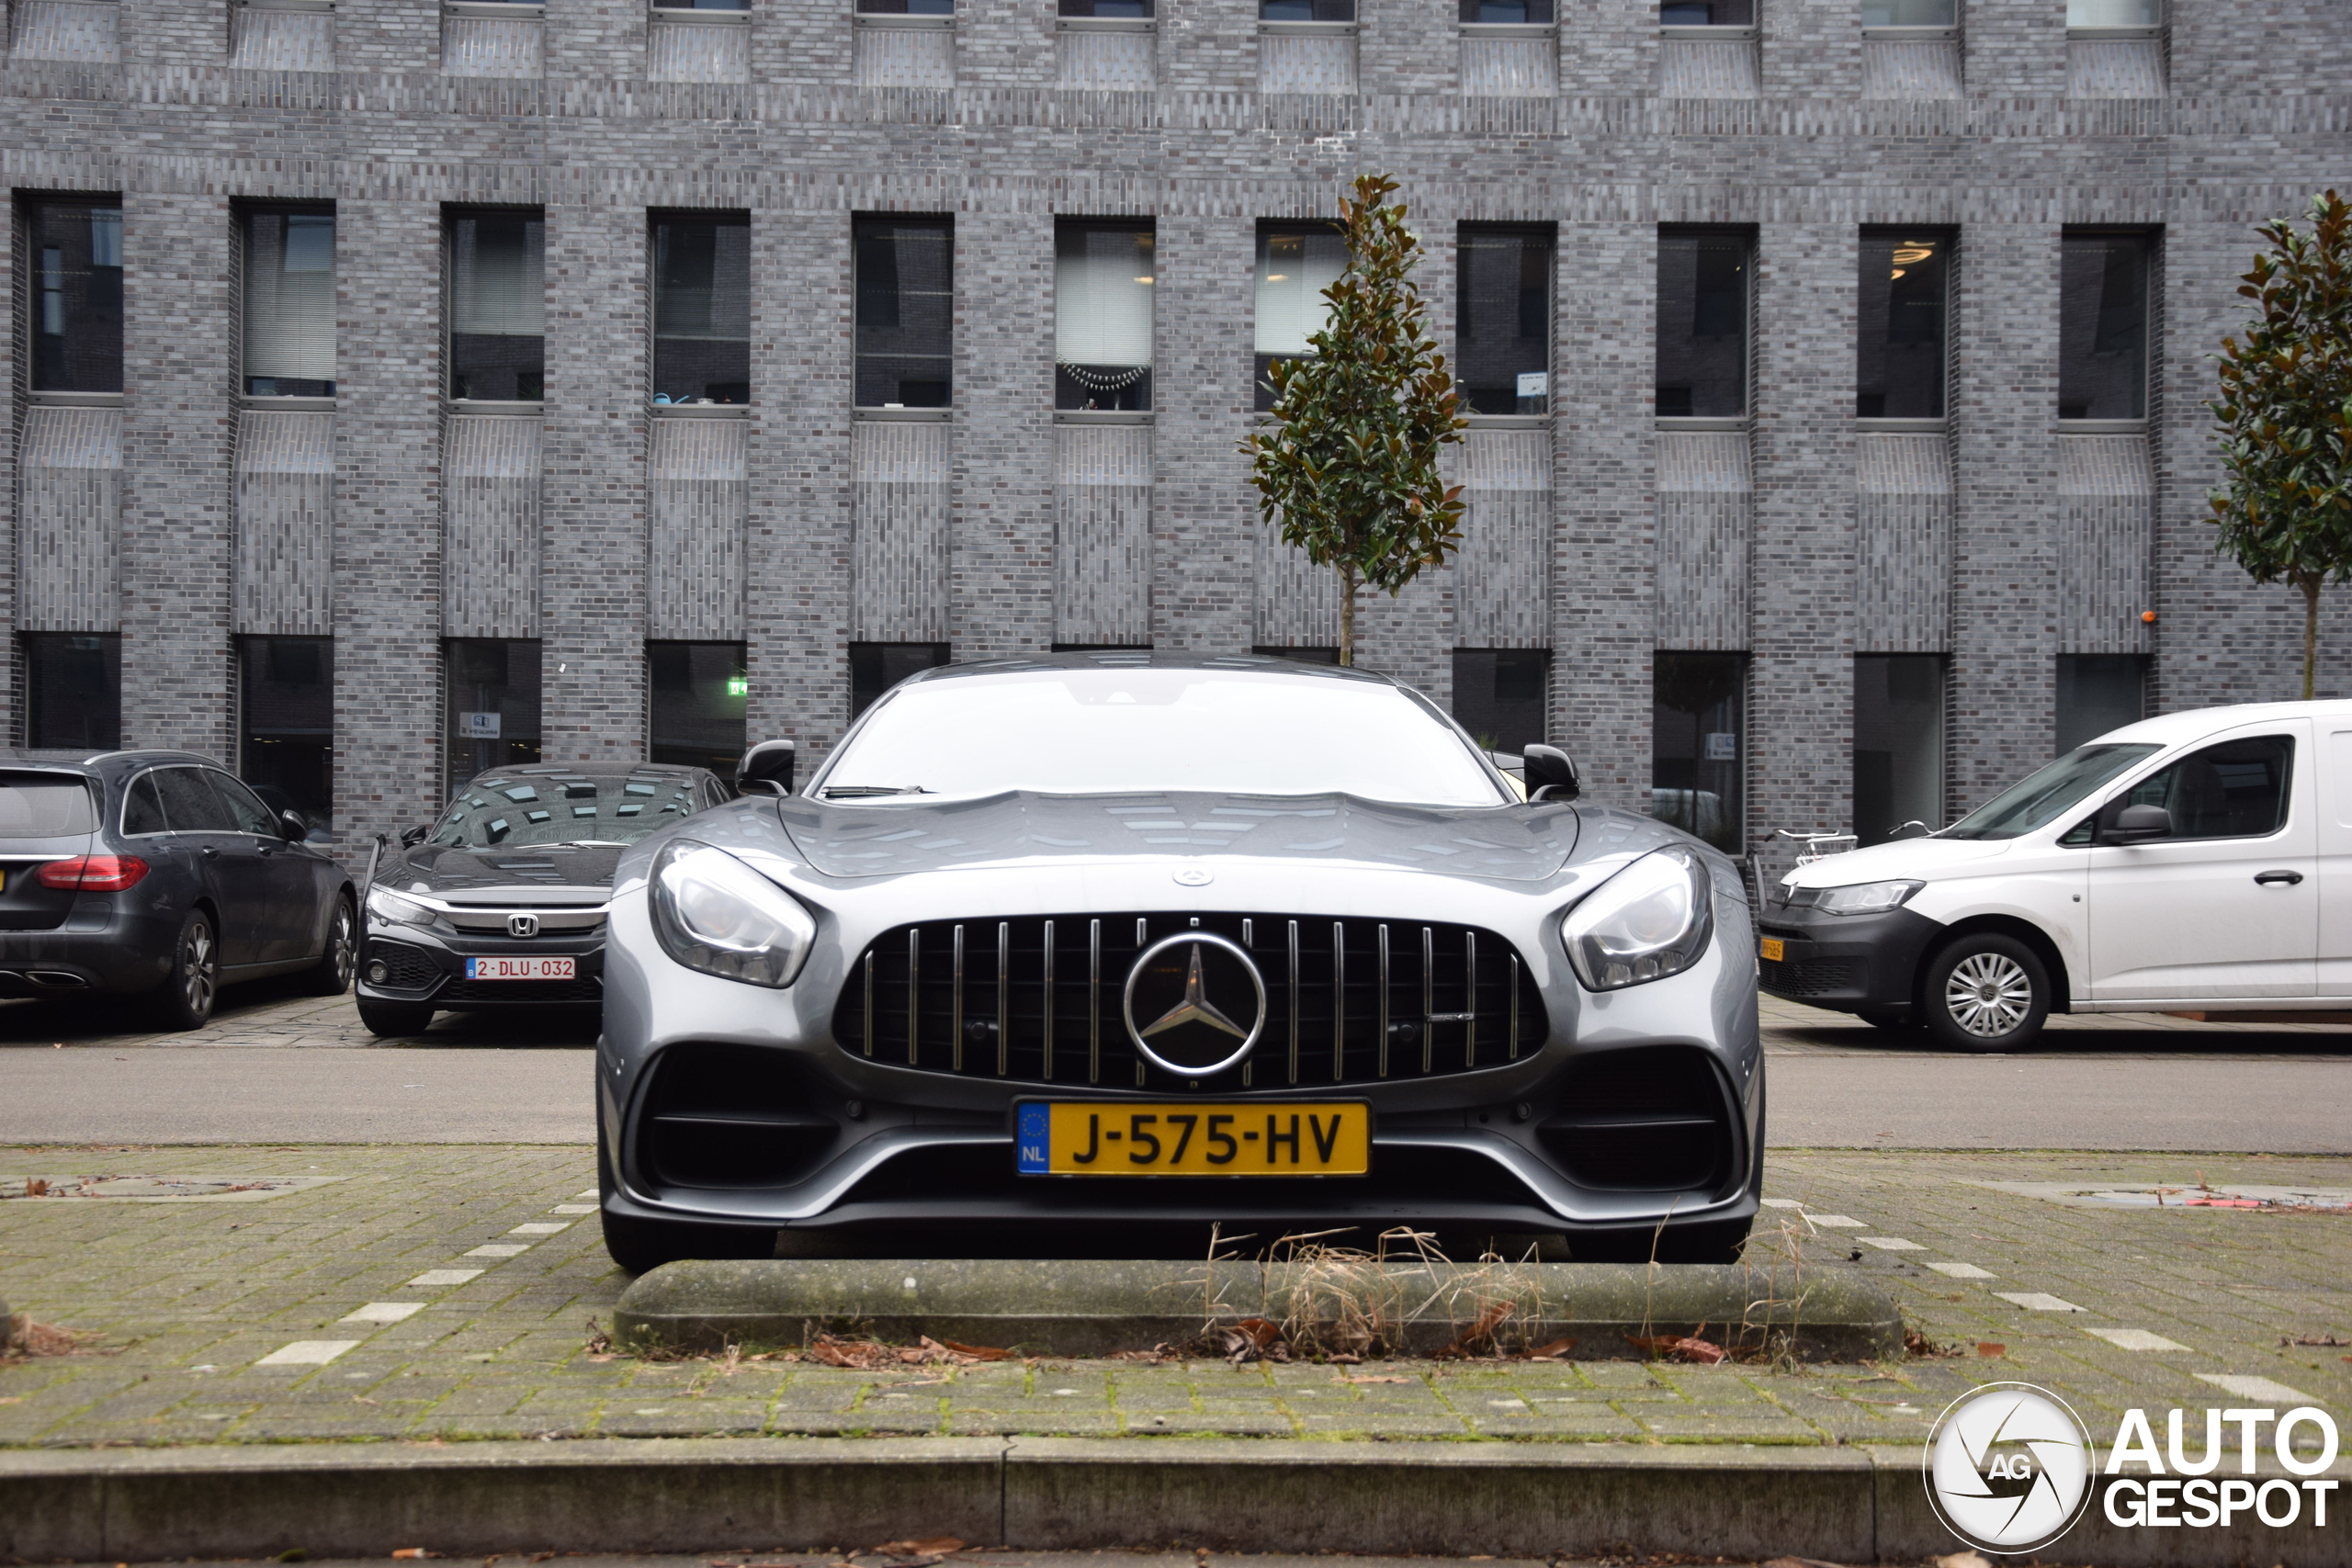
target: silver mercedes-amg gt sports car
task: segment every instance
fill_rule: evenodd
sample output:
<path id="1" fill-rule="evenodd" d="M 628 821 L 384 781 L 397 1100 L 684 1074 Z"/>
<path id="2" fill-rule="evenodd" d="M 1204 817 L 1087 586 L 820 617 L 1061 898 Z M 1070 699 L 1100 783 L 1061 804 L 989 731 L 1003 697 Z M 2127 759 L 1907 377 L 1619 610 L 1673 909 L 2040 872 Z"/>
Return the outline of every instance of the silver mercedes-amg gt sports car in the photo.
<path id="1" fill-rule="evenodd" d="M 1644 816 L 1577 803 L 1575 767 L 1561 750 L 1529 747 L 1520 782 L 1419 694 L 1385 676 L 1275 659 L 1101 651 L 951 666 L 908 679 L 871 707 L 797 794 L 787 779 L 637 843 L 620 860 L 611 905 L 597 1096 L 602 1225 L 615 1260 L 635 1271 L 677 1258 L 772 1256 L 784 1231 L 797 1256 L 909 1224 L 1018 1244 L 1092 1227 L 1137 1245 L 1154 1228 L 1272 1236 L 1300 1228 L 1562 1238 L 1574 1258 L 1721 1260 L 1742 1244 L 1758 1204 L 1765 1100 L 1753 932 L 1738 872 L 1713 849 Z"/>

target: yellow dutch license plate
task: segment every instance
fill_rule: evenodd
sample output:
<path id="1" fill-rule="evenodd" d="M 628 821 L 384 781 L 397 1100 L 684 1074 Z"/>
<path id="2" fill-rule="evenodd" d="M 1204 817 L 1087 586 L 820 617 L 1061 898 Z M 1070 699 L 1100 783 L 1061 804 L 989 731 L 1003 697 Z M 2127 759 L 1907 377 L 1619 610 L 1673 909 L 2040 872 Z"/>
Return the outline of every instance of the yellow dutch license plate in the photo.
<path id="1" fill-rule="evenodd" d="M 1369 1171 L 1372 1113 L 1366 1102 L 1284 1102 L 1279 1105 L 1219 1102 L 1023 1102 L 1016 1108 L 1016 1166 L 1022 1174 L 1087 1176 L 1357 1176 Z"/>
<path id="2" fill-rule="evenodd" d="M 1785 953 L 1785 944 L 1783 939 L 1767 937 L 1760 939 L 1760 953 L 1763 958 L 1770 961 L 1778 962 L 1783 961 Z"/>

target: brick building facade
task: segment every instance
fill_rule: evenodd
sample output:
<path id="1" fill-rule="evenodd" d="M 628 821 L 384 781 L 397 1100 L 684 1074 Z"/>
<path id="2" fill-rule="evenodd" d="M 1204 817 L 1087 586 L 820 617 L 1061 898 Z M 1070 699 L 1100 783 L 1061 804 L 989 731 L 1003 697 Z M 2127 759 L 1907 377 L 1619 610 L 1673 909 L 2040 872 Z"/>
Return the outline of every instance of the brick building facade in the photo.
<path id="1" fill-rule="evenodd" d="M 2257 223 L 2352 175 L 2352 19 L 2338 0 L 2228 0 L 2143 14 L 2109 1 L 1935 0 L 1712 0 L 1714 7 L 1608 0 L 1491 10 L 1493 0 L 1195 1 L 989 0 L 855 15 L 850 0 L 752 0 L 749 11 L 650 9 L 639 0 L 13 0 L 0 105 L 15 214 L 1 601 L 18 632 L 9 726 L 31 742 L 119 678 L 120 739 L 243 760 L 287 736 L 331 761 L 334 831 L 344 840 L 424 819 L 470 759 L 454 647 L 537 648 L 537 686 L 504 710 L 551 761 L 639 757 L 704 667 L 649 645 L 732 649 L 745 728 L 821 753 L 851 718 L 854 671 L 1071 646 L 1322 649 L 1336 640 L 1335 595 L 1259 525 L 1237 445 L 1251 425 L 1262 224 L 1328 217 L 1354 173 L 1390 171 L 1414 208 L 1437 336 L 1454 342 L 1459 247 L 1487 224 L 1539 232 L 1551 252 L 1539 412 L 1483 414 L 1455 462 L 1472 504 L 1460 558 L 1360 617 L 1363 658 L 1487 723 L 1498 702 L 1580 756 L 1592 795 L 1633 806 L 1719 795 L 1717 837 L 1849 824 L 1857 812 L 1857 661 L 1935 719 L 1930 815 L 1962 810 L 2052 754 L 2067 682 L 2125 671 L 2150 709 L 2293 695 L 2301 610 L 2212 557 L 2203 494 L 2217 476 L 2203 401 Z M 952 406 L 859 410 L 857 218 L 894 213 L 952 220 Z M 747 403 L 654 404 L 654 224 L 691 212 L 748 217 Z M 1149 410 L 1057 410 L 1057 222 L 1149 220 Z M 453 398 L 452 220 L 478 209 L 526 214 L 543 281 L 543 400 Z M 1662 258 L 1699 229 L 1744 244 L 1737 412 L 1664 413 Z M 2143 247 L 2143 316 L 2088 322 L 2083 355 L 2145 352 L 2145 400 L 2132 418 L 2060 417 L 2074 243 L 2118 234 Z M 1935 253 L 1938 415 L 1860 416 L 1857 347 L 1877 341 L 1887 243 Z M 119 389 L 71 390 L 39 343 L 60 276 L 119 244 Z M 250 267 L 296 269 L 287 219 L 332 214 L 332 342 L 296 344 L 255 310 Z M 1738 685 L 1690 722 L 1713 784 L 1660 762 L 1667 672 Z M 85 254 L 42 237 L 54 198 L 98 209 Z M 2332 604 L 2324 692 L 2352 682 L 2352 613 Z M 270 705 L 316 668 L 316 713 L 279 723 Z"/>

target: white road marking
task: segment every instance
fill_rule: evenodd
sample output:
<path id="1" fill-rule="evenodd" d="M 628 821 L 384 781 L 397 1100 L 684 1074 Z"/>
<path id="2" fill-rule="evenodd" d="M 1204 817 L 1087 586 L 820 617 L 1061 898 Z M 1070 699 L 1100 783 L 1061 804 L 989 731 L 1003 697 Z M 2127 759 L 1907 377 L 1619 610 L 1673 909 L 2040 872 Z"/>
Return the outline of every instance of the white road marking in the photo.
<path id="1" fill-rule="evenodd" d="M 1885 1236 L 1863 1236 L 1855 1238 L 1863 1245 L 1882 1250 L 1900 1252 L 1906 1251 L 1923 1251 L 1927 1249 L 1920 1245 L 1900 1237 Z"/>
<path id="2" fill-rule="evenodd" d="M 1997 1297 L 2029 1310 L 2058 1312 L 2078 1312 L 2086 1310 L 2053 1295 L 2041 1292 L 1994 1292 Z"/>
<path id="3" fill-rule="evenodd" d="M 1865 1222 L 1840 1214 L 1826 1214 L 1807 1212 L 1804 1217 L 1816 1226 L 1837 1228 L 1867 1228 Z"/>
<path id="4" fill-rule="evenodd" d="M 420 1287 L 447 1287 L 460 1285 L 480 1277 L 485 1270 L 479 1269 L 439 1269 L 426 1271 L 408 1280 L 409 1285 Z"/>
<path id="5" fill-rule="evenodd" d="M 582 1200 L 600 1200 L 601 1194 L 598 1189 L 590 1189 L 575 1194 L 575 1198 Z"/>
<path id="6" fill-rule="evenodd" d="M 548 1212 L 553 1213 L 581 1215 L 597 1213 L 597 1206 L 593 1203 L 568 1203 L 553 1206 Z"/>
<path id="7" fill-rule="evenodd" d="M 2127 1350 L 2141 1351 L 2187 1351 L 2189 1348 L 2147 1330 L 2130 1328 L 2108 1328 L 2086 1326 L 2085 1332 Z"/>
<path id="8" fill-rule="evenodd" d="M 397 1324 L 424 1310 L 425 1303 L 376 1302 L 364 1304 L 339 1321 L 350 1323 Z"/>
<path id="9" fill-rule="evenodd" d="M 2236 1396 L 2281 1405 L 2302 1404 L 2317 1405 L 2320 1402 L 2310 1395 L 2264 1377 L 2234 1374 L 2195 1374 L 2199 1379 Z"/>
<path id="10" fill-rule="evenodd" d="M 569 1228 L 571 1222 L 535 1222 L 518 1224 L 510 1231 L 510 1235 L 545 1235 L 558 1234 Z"/>
<path id="11" fill-rule="evenodd" d="M 494 1243 L 470 1249 L 461 1256 L 503 1258 L 514 1257 L 527 1250 L 530 1244 Z"/>
<path id="12" fill-rule="evenodd" d="M 1801 1210 L 1804 1206 L 1801 1201 L 1790 1199 L 1766 1198 L 1759 1201 L 1763 1206 L 1776 1209 Z"/>
<path id="13" fill-rule="evenodd" d="M 1983 1280 L 1997 1278 L 1996 1274 L 1966 1262 L 1931 1261 L 1924 1265 L 1928 1269 L 1954 1279 L 1972 1280 Z"/>
<path id="14" fill-rule="evenodd" d="M 293 1342 L 258 1359 L 254 1366 L 301 1365 L 324 1365 L 362 1342 L 358 1340 L 310 1340 Z"/>

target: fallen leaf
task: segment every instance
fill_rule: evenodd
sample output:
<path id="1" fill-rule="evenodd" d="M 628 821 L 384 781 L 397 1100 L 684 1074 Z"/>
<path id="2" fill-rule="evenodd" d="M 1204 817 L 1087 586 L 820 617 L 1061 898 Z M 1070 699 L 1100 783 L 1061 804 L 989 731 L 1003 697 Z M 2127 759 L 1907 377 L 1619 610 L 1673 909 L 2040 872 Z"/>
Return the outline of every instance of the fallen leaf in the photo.
<path id="1" fill-rule="evenodd" d="M 1906 1328 L 1905 1336 L 1905 1349 L 1907 1354 L 1919 1359 L 1944 1359 L 1959 1355 L 1960 1351 L 1955 1348 L 1940 1345 L 1931 1340 L 1922 1332 L 1915 1328 Z"/>
<path id="2" fill-rule="evenodd" d="M 1228 1359 L 1238 1364 L 1249 1359 L 1268 1359 L 1281 1351 L 1281 1331 L 1278 1325 L 1261 1318 L 1251 1317 L 1243 1319 L 1223 1330 L 1223 1339 Z"/>
<path id="3" fill-rule="evenodd" d="M 429 1559 L 440 1555 L 422 1547 L 395 1549 L 390 1554 L 393 1559 Z"/>
<path id="4" fill-rule="evenodd" d="M 1513 1314 L 1516 1305 L 1509 1301 L 1487 1304 L 1470 1327 L 1451 1343 L 1434 1353 L 1437 1359 L 1452 1359 L 1471 1355 L 1481 1344 L 1491 1350 L 1494 1330 Z"/>
<path id="5" fill-rule="evenodd" d="M 1628 1343 L 1654 1357 L 1678 1357 L 1686 1360 L 1702 1364 L 1716 1364 L 1725 1359 L 1728 1353 L 1724 1347 L 1713 1344 L 1695 1335 L 1688 1336 L 1626 1337 Z M 1698 1332 L 1702 1334 L 1706 1325 L 1702 1322 Z"/>
<path id="6" fill-rule="evenodd" d="M 1985 1358 L 2004 1357 L 2006 1350 L 2005 1344 L 1995 1342 L 1980 1342 L 1975 1346 L 1978 1356 Z"/>
<path id="7" fill-rule="evenodd" d="M 992 1361 L 1014 1359 L 1013 1353 L 1008 1349 L 967 1345 L 952 1341 L 942 1342 L 946 1349 L 959 1356 L 968 1357 L 979 1361 Z"/>
<path id="8" fill-rule="evenodd" d="M 28 1197 L 46 1196 L 50 1191 L 50 1184 L 43 1179 L 28 1179 L 25 1185 L 25 1195 Z"/>
<path id="9" fill-rule="evenodd" d="M 1527 1353 L 1531 1359 L 1548 1359 L 1562 1358 L 1577 1344 L 1577 1340 L 1572 1337 L 1563 1337 L 1532 1348 Z"/>
<path id="10" fill-rule="evenodd" d="M 887 1541 L 874 1549 L 876 1553 L 898 1556 L 910 1556 L 938 1559 L 961 1551 L 966 1543 L 959 1539 L 949 1537 Z"/>
<path id="11" fill-rule="evenodd" d="M 1358 1355 L 1348 1353 L 1335 1353 L 1327 1358 L 1328 1364 L 1337 1365 L 1361 1365 L 1363 1358 Z"/>

